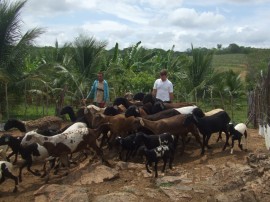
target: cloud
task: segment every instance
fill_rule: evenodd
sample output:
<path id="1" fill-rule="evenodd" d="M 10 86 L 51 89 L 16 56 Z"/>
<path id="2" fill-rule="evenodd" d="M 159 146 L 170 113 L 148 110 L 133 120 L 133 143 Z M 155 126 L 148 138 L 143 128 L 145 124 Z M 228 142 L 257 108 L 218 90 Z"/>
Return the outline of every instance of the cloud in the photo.
<path id="1" fill-rule="evenodd" d="M 54 45 L 56 39 L 62 44 L 73 41 L 75 37 L 82 33 L 94 37 L 99 40 L 108 41 L 108 48 L 113 47 L 117 41 L 122 49 L 141 41 L 143 46 L 150 48 L 162 48 L 168 50 L 175 44 L 175 50 L 187 50 L 192 42 L 195 47 L 216 47 L 216 44 L 221 44 L 225 47 L 231 43 L 248 46 L 270 46 L 270 36 L 267 34 L 270 30 L 267 25 L 270 17 L 269 6 L 270 0 L 245 1 L 237 0 L 206 0 L 202 1 L 196 0 L 192 1 L 184 0 L 117 0 L 113 1 L 109 0 L 82 0 L 78 2 L 77 0 L 48 0 L 44 1 L 28 0 L 25 8 L 22 9 L 23 31 L 36 27 L 44 27 L 48 31 L 36 40 L 38 45 Z"/>
<path id="2" fill-rule="evenodd" d="M 211 12 L 205 12 L 199 13 L 192 9 L 185 8 L 175 9 L 172 13 L 169 14 L 168 19 L 169 23 L 173 25 L 182 27 L 187 28 L 191 28 L 195 27 L 195 28 L 199 27 L 203 29 L 219 25 L 225 21 L 225 17 L 219 14 L 218 14 Z"/>

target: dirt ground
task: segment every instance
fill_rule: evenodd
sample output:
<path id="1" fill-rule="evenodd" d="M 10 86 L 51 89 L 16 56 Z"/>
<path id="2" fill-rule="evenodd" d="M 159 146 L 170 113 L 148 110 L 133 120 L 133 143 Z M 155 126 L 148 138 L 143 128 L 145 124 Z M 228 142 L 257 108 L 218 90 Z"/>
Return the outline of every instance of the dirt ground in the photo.
<path id="1" fill-rule="evenodd" d="M 167 170 L 165 175 L 168 173 L 177 175 L 180 171 L 186 170 L 190 174 L 188 175 L 197 176 L 196 180 L 202 181 L 206 180 L 205 176 L 211 172 L 211 169 L 205 169 L 206 165 L 215 165 L 218 169 L 218 167 L 227 163 L 228 162 L 241 164 L 245 164 L 246 157 L 249 153 L 259 151 L 266 152 L 264 138 L 258 134 L 258 130 L 252 129 L 248 129 L 248 152 L 240 151 L 236 143 L 234 149 L 234 154 L 230 155 L 230 150 L 228 147 L 225 151 L 221 151 L 223 146 L 225 137 L 223 135 L 223 140 L 217 143 L 216 144 L 217 135 L 213 134 L 210 140 L 210 146 L 212 146 L 212 150 L 207 150 L 203 158 L 200 154 L 200 146 L 192 139 L 187 145 L 184 154 L 180 156 L 180 152 L 176 152 L 174 163 L 173 162 L 174 169 L 171 171 Z M 156 188 L 155 180 L 152 178 L 130 174 L 134 171 L 124 170 L 119 170 L 120 177 L 113 180 L 87 186 L 88 193 L 90 198 L 96 195 L 101 195 L 116 191 L 128 184 L 131 184 L 144 190 L 148 188 Z M 25 169 L 23 173 L 23 182 L 18 187 L 18 193 L 12 193 L 13 185 L 14 187 L 13 181 L 9 180 L 0 185 L 0 201 L 34 201 L 35 199 L 34 192 L 44 184 L 44 180 L 31 174 Z M 161 191 L 156 198 L 147 200 L 148 201 L 169 201 L 168 197 L 163 193 Z M 48 184 L 62 184 L 62 179 L 56 176 L 52 176 Z M 194 195 L 191 201 L 205 201 L 205 198 L 199 198 Z M 20 135 L 18 131 L 15 130 L 11 132 L 14 135 Z M 42 165 L 35 165 L 34 168 L 40 168 Z M 159 163 L 159 172 L 163 163 Z M 204 197 L 209 193 L 204 193 Z M 4 134 L 1 131 L 0 134 Z"/>

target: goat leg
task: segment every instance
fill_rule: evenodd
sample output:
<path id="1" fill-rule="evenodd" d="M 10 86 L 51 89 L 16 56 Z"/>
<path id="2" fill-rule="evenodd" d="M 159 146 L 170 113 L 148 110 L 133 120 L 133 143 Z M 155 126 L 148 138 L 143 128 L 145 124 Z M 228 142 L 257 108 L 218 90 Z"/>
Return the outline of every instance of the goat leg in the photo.
<path id="1" fill-rule="evenodd" d="M 226 131 L 226 141 L 224 145 L 223 150 L 224 151 L 229 144 L 228 142 L 229 140 L 229 135 Z"/>
<path id="2" fill-rule="evenodd" d="M 97 146 L 96 144 L 93 144 L 92 147 L 96 152 L 96 154 L 100 156 L 102 161 L 102 163 L 103 163 L 108 166 L 111 167 L 111 164 L 106 160 L 104 158 L 102 150 L 98 147 Z"/>
<path id="3" fill-rule="evenodd" d="M 149 168 L 149 161 L 146 161 L 145 165 L 146 167 L 147 172 L 150 173 L 151 173 L 150 169 Z"/>
<path id="4" fill-rule="evenodd" d="M 28 158 L 26 158 L 24 162 L 19 169 L 19 182 L 22 182 L 22 169 L 26 166 L 27 166 L 27 170 L 32 173 L 32 174 L 36 176 L 40 176 L 40 173 L 32 171 L 31 169 L 32 163 L 32 158 L 30 157 Z"/>
<path id="5" fill-rule="evenodd" d="M 127 160 L 128 160 L 131 153 L 131 150 L 127 150 L 126 155 L 125 162 L 127 162 Z"/>
<path id="6" fill-rule="evenodd" d="M 122 156 L 123 148 L 121 148 L 121 150 L 119 152 L 119 160 L 122 160 Z"/>
<path id="7" fill-rule="evenodd" d="M 238 146 L 242 151 L 243 149 L 243 147 L 241 143 L 241 139 L 238 139 Z"/>
<path id="8" fill-rule="evenodd" d="M 166 166 L 168 157 L 166 156 L 164 156 L 163 159 L 164 164 L 163 165 L 162 171 L 164 174 Z"/>
<path id="9" fill-rule="evenodd" d="M 10 161 L 10 157 L 14 155 L 15 153 L 13 150 L 6 158 L 9 163 Z M 13 163 L 13 164 L 16 163 L 15 160 L 17 161 L 16 157 Z"/>
<path id="10" fill-rule="evenodd" d="M 14 193 L 17 192 L 18 178 L 11 173 L 8 169 L 5 169 L 2 171 L 4 176 L 6 177 L 14 180 L 15 184 L 13 191 Z"/>
<path id="11" fill-rule="evenodd" d="M 154 165 L 155 169 L 155 178 L 157 178 L 158 177 L 157 166 L 158 161 L 155 161 L 155 167 Z"/>
<path id="12" fill-rule="evenodd" d="M 233 150 L 234 144 L 235 139 L 233 137 L 232 139 L 231 152 L 231 154 L 233 154 Z"/>
<path id="13" fill-rule="evenodd" d="M 209 140 L 211 136 L 211 134 L 210 134 L 206 136 L 206 145 L 207 149 L 211 149 L 213 148 L 209 146 Z"/>
<path id="14" fill-rule="evenodd" d="M 202 148 L 201 155 L 204 155 L 205 151 L 206 137 L 206 135 L 203 135 L 203 144 Z"/>
<path id="15" fill-rule="evenodd" d="M 222 132 L 220 130 L 219 135 L 216 141 L 217 142 L 219 142 L 219 140 L 222 140 L 222 135 L 221 137 Z"/>
<path id="16" fill-rule="evenodd" d="M 37 171 L 32 171 L 31 168 L 32 164 L 32 160 L 28 162 L 27 166 L 27 170 L 33 174 L 33 175 L 37 176 L 41 176 L 41 174 Z"/>

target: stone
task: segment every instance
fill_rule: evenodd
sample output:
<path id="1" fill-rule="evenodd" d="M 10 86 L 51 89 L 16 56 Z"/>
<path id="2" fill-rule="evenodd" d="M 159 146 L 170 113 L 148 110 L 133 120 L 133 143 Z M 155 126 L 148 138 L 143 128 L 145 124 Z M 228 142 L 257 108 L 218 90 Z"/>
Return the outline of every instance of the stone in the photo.
<path id="1" fill-rule="evenodd" d="M 63 178 L 63 183 L 67 184 L 78 185 L 88 185 L 94 183 L 99 183 L 117 178 L 119 177 L 119 172 L 113 168 L 108 167 L 104 165 L 99 165 L 95 166 L 89 166 L 88 169 L 79 170 L 75 172 L 74 172 L 70 175 L 68 175 L 64 180 Z"/>
<path id="2" fill-rule="evenodd" d="M 126 192 L 114 192 L 109 194 L 103 195 L 101 195 L 94 198 L 93 202 L 109 202 L 107 201 L 114 202 L 127 202 L 125 201 L 132 202 L 136 202 L 140 200 L 134 195 L 134 194 Z"/>
<path id="3" fill-rule="evenodd" d="M 70 202 L 90 201 L 88 197 L 87 191 L 86 188 L 78 186 L 66 185 L 62 185 L 52 184 L 50 185 L 45 185 L 41 187 L 34 193 L 35 199 L 36 202 L 44 202 L 63 201 L 72 201 Z"/>
<path id="4" fill-rule="evenodd" d="M 163 176 L 165 177 L 157 178 L 156 183 L 157 186 L 159 186 L 163 184 L 169 184 L 167 183 L 175 184 L 182 181 L 183 180 L 182 176 Z"/>
<path id="5" fill-rule="evenodd" d="M 116 167 L 115 165 L 116 169 L 120 170 L 135 169 L 142 169 L 146 166 L 143 164 L 141 164 L 129 162 L 118 161 L 120 162 L 117 162 Z"/>

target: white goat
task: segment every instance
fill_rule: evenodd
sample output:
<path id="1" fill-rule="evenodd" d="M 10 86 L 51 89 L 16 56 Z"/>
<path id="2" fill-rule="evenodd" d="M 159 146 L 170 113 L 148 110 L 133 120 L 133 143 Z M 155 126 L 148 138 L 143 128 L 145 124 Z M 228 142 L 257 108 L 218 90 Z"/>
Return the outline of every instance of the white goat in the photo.
<path id="1" fill-rule="evenodd" d="M 46 148 L 50 156 L 55 157 L 59 157 L 61 162 L 69 168 L 69 162 L 67 162 L 67 155 L 70 154 L 87 149 L 90 147 L 94 149 L 98 155 L 100 155 L 104 162 L 103 153 L 101 149 L 96 146 L 96 140 L 99 134 L 105 130 L 108 130 L 108 124 L 103 124 L 97 129 L 84 128 L 74 129 L 76 130 L 67 129 L 68 131 L 59 134 L 51 137 L 42 136 L 35 131 L 31 131 L 26 133 L 21 143 L 24 147 L 34 142 L 38 143 Z M 48 180 L 50 169 L 48 172 L 47 179 Z"/>

